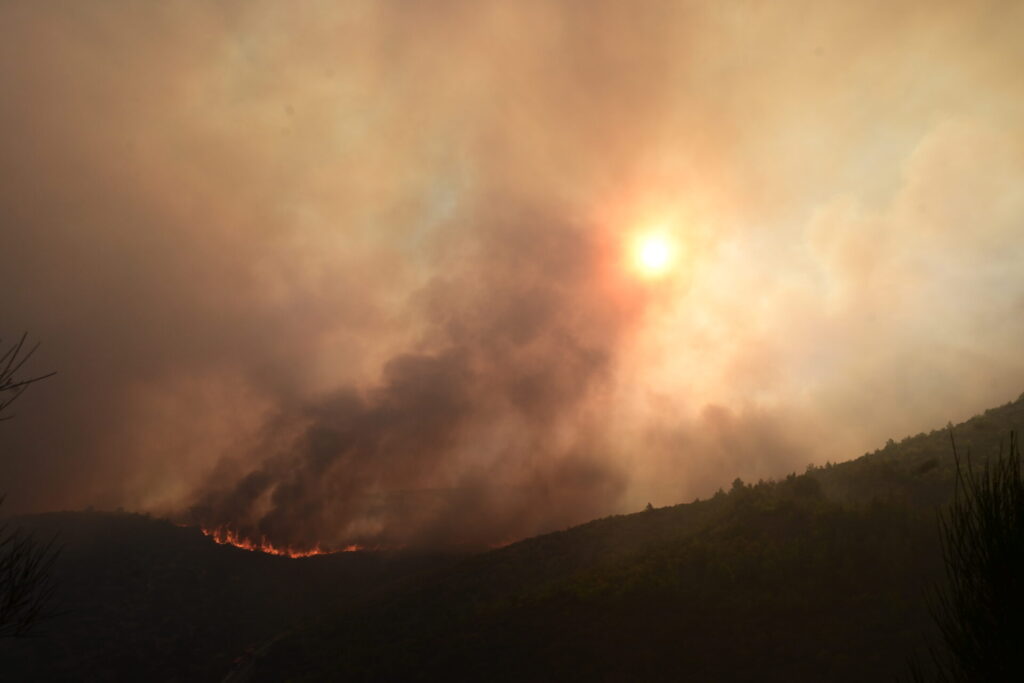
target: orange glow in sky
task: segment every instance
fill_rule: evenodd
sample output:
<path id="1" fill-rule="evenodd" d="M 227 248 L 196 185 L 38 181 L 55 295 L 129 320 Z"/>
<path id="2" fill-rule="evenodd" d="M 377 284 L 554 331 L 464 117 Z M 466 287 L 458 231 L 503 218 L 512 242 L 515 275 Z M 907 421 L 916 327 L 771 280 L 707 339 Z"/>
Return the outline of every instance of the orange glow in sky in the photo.
<path id="1" fill-rule="evenodd" d="M 676 246 L 669 237 L 662 233 L 647 233 L 639 236 L 635 241 L 633 248 L 633 256 L 634 264 L 641 273 L 648 277 L 659 277 L 667 274 L 675 262 L 676 252 Z"/>

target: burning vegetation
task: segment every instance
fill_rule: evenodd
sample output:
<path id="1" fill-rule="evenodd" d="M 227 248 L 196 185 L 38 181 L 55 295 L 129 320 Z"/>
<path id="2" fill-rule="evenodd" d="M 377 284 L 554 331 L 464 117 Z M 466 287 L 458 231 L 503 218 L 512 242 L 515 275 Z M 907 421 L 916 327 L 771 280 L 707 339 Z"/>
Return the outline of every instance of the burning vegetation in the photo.
<path id="1" fill-rule="evenodd" d="M 306 549 L 301 549 L 289 546 L 284 547 L 274 545 L 264 536 L 258 541 L 254 541 L 226 526 L 212 528 L 200 527 L 201 532 L 219 544 L 229 545 L 251 551 L 293 558 L 299 558 L 343 552 L 353 552 L 365 550 L 362 546 L 351 544 L 339 549 L 324 549 L 318 544 Z"/>

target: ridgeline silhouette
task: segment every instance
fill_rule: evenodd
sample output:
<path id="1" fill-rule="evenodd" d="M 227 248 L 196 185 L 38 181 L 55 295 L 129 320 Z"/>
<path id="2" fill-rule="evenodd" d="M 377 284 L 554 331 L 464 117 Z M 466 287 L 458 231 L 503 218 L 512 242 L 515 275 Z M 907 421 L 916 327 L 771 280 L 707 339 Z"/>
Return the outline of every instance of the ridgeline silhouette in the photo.
<path id="1" fill-rule="evenodd" d="M 68 545 L 59 569 L 58 603 L 73 612 L 52 626 L 60 631 L 45 639 L 0 643 L 0 653 L 19 680 L 81 680 L 82 676 L 111 680 L 269 681 L 288 680 L 542 680 L 843 681 L 892 680 L 903 674 L 912 655 L 942 645 L 946 628 L 935 621 L 928 602 L 934 586 L 944 585 L 946 566 L 937 510 L 965 499 L 955 492 L 964 475 L 943 429 L 895 442 L 850 462 L 813 467 L 775 482 L 734 483 L 706 500 L 606 518 L 481 554 L 420 556 L 400 553 L 350 553 L 293 560 L 215 545 L 195 530 L 128 513 L 59 513 L 25 519 L 42 534 L 63 528 Z M 998 442 L 1024 422 L 1024 396 L 955 427 L 959 448 L 970 448 L 973 464 L 999 473 Z M 940 675 L 933 661 L 918 670 L 928 678 Z"/>

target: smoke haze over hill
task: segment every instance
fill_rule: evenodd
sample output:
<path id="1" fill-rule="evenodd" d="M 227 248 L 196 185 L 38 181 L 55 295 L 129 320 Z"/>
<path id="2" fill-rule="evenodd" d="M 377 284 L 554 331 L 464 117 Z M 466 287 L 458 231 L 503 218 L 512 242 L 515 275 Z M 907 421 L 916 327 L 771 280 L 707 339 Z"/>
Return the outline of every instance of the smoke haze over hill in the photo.
<path id="1" fill-rule="evenodd" d="M 60 373 L 19 399 L 17 419 L 0 425 L 0 480 L 13 510 L 122 506 L 225 524 L 284 543 L 496 543 L 616 511 L 704 496 L 732 479 L 777 476 L 813 461 L 852 457 L 894 434 L 915 432 L 1016 397 L 1024 387 L 1024 127 L 1019 2 L 835 3 L 399 2 L 113 2 L 58 5 L 0 1 L 0 314 L 4 340 L 26 330 L 43 343 L 33 367 Z M 671 273 L 657 280 L 636 274 L 625 255 L 633 233 L 654 227 L 672 234 L 680 255 Z"/>

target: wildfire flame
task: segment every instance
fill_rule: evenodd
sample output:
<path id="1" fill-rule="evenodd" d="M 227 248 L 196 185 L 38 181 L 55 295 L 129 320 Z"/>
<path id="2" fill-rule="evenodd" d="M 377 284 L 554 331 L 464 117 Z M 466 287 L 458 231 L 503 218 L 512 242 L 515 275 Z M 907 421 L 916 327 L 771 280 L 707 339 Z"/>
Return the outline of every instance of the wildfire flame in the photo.
<path id="1" fill-rule="evenodd" d="M 291 547 L 275 546 L 264 536 L 257 542 L 250 539 L 227 527 L 223 526 L 216 528 L 208 528 L 200 527 L 201 532 L 219 544 L 229 545 L 251 551 L 293 558 L 299 558 L 343 552 L 354 552 L 364 550 L 362 546 L 353 544 L 337 550 L 328 550 L 323 548 L 318 544 L 309 549 L 298 549 Z"/>

